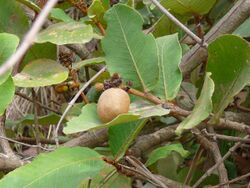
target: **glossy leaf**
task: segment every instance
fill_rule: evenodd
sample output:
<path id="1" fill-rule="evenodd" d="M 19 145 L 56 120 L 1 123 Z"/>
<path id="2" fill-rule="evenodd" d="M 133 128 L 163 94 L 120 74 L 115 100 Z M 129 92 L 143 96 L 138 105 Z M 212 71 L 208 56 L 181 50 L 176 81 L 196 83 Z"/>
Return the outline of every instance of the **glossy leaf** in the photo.
<path id="1" fill-rule="evenodd" d="M 99 154 L 93 150 L 86 148 L 75 147 L 77 148 L 60 148 L 53 152 L 45 154 L 40 154 L 35 160 L 30 163 L 11 172 L 4 177 L 0 182 L 0 188 L 8 188 L 12 187 L 19 188 L 34 188 L 55 187 L 66 188 L 73 187 L 77 187 L 81 181 L 99 176 L 99 171 L 106 165 Z"/>
<path id="2" fill-rule="evenodd" d="M 150 34 L 146 35 L 142 32 L 142 28 L 143 20 L 139 13 L 127 6 L 121 4 L 117 4 L 112 7 L 109 11 L 107 11 L 104 17 L 108 25 L 105 36 L 102 41 L 102 46 L 106 56 L 105 58 L 108 69 L 112 73 L 119 73 L 125 81 L 132 81 L 135 88 L 143 89 L 146 91 L 151 90 L 155 85 L 158 79 L 159 70 L 158 67 L 157 46 L 154 37 Z"/>
<path id="3" fill-rule="evenodd" d="M 180 123 L 176 130 L 177 135 L 178 134 L 181 134 L 183 130 L 188 129 L 190 129 L 196 126 L 208 117 L 212 111 L 212 97 L 214 90 L 214 83 L 212 79 L 210 78 L 211 74 L 212 73 L 207 73 L 205 77 L 205 79 L 201 93 L 199 97 L 191 114 L 185 119 Z"/>
<path id="4" fill-rule="evenodd" d="M 179 90 L 181 83 L 182 79 L 182 75 L 179 66 L 182 56 L 182 49 L 179 43 L 177 34 L 173 34 L 173 35 L 164 36 L 164 37 L 157 38 L 157 42 L 159 53 L 159 65 L 160 73 L 159 80 L 156 86 L 153 91 L 156 95 L 162 99 L 167 100 L 171 100 L 175 98 Z"/>
<path id="5" fill-rule="evenodd" d="M 14 77 L 14 81 L 16 86 L 23 87 L 38 87 L 47 86 L 60 83 L 67 79 L 68 75 L 68 70 L 64 67 L 55 61 L 47 59 L 38 59 L 25 66 L 21 73 L 16 74 Z"/>
<path id="6" fill-rule="evenodd" d="M 141 130 L 144 126 L 147 120 L 148 119 L 144 119 L 142 120 L 138 120 L 138 121 L 120 124 L 119 126 L 113 126 L 109 128 L 108 133 L 109 141 L 109 145 L 114 156 L 115 156 L 116 160 L 120 159 L 125 153 L 128 148 L 132 142 L 137 136 L 140 132 Z"/>
<path id="7" fill-rule="evenodd" d="M 207 71 L 212 73 L 211 79 L 212 78 L 215 84 L 215 91 L 212 99 L 213 103 L 214 120 L 218 119 L 221 115 L 230 102 L 232 102 L 234 96 L 240 92 L 244 87 L 246 85 L 250 83 L 250 46 L 248 42 L 237 36 L 231 35 L 225 35 L 220 37 L 210 44 L 208 48 L 208 58 Z"/>
<path id="8" fill-rule="evenodd" d="M 72 64 L 72 68 L 75 69 L 80 69 L 82 67 L 94 64 L 100 64 L 104 62 L 105 62 L 105 58 L 103 57 L 96 57 L 98 58 L 85 59 L 87 60 L 80 61 Z"/>
<path id="9" fill-rule="evenodd" d="M 0 14 L 0 32 L 5 32 L 14 34 L 21 38 L 27 32 L 29 28 L 28 19 L 24 12 L 23 8 L 20 5 L 16 0 L 7 0 L 9 1 L 4 0 L 0 0 L 1 9 Z"/>
<path id="10" fill-rule="evenodd" d="M 189 155 L 189 152 L 183 148 L 183 146 L 179 143 L 175 143 L 177 144 L 171 144 L 161 147 L 160 147 L 156 149 L 151 152 L 145 165 L 148 166 L 152 165 L 160 159 L 166 158 L 167 157 L 174 151 L 178 153 L 183 157 L 185 158 L 186 157 Z"/>
<path id="11" fill-rule="evenodd" d="M 19 38 L 15 35 L 7 33 L 0 33 L 0 66 L 2 66 L 7 60 L 15 51 L 19 43 Z M 9 76 L 11 72 L 11 70 L 6 73 L 0 76 L 0 84 L 1 84 L 6 81 Z"/>
<path id="12" fill-rule="evenodd" d="M 69 22 L 65 23 L 60 23 L 54 24 L 39 33 L 36 39 L 36 42 L 39 43 L 50 42 L 58 45 L 78 43 L 86 43 L 90 41 L 91 39 L 96 38 L 100 39 L 100 36 L 94 33 L 92 28 L 91 25 L 87 25 L 83 23 L 77 22 Z"/>
<path id="13" fill-rule="evenodd" d="M 14 96 L 15 92 L 15 87 L 12 79 L 10 75 L 9 78 L 8 78 L 1 84 L 0 85 L 0 116 L 2 115 L 7 107 L 11 102 Z"/>
<path id="14" fill-rule="evenodd" d="M 67 124 L 67 126 L 62 131 L 66 134 L 70 134 L 78 132 L 80 132 L 92 129 L 97 129 L 107 127 L 124 123 L 132 122 L 143 118 L 160 115 L 165 115 L 169 113 L 169 109 L 160 108 L 159 110 L 159 106 L 155 105 L 142 106 L 141 109 L 138 109 L 129 111 L 129 113 L 121 114 L 111 121 L 107 123 L 102 123 L 99 118 L 97 114 L 97 107 L 95 103 L 91 103 L 93 104 L 88 104 L 86 105 L 82 108 L 82 112 L 80 116 L 72 118 Z"/>
<path id="15" fill-rule="evenodd" d="M 168 0 L 164 1 L 161 1 L 161 4 L 165 7 L 169 9 L 171 11 L 177 13 L 181 15 L 202 15 L 207 14 L 216 2 L 216 0 Z"/>

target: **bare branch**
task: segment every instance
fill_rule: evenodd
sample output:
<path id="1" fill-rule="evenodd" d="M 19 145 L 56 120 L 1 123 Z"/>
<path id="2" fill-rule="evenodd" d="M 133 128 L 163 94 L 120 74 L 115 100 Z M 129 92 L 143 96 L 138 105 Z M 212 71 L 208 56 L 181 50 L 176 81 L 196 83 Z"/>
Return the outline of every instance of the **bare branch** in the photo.
<path id="1" fill-rule="evenodd" d="M 224 155 L 220 161 L 219 161 L 213 166 L 208 170 L 207 171 L 193 186 L 192 188 L 196 188 L 197 187 L 202 183 L 204 179 L 212 174 L 215 169 L 229 157 L 231 153 L 237 149 L 241 144 L 241 142 L 237 142 L 235 145 L 230 148 L 228 152 Z M 243 138 L 245 139 L 249 139 L 250 137 L 249 135 L 248 135 Z"/>
<path id="2" fill-rule="evenodd" d="M 36 36 L 39 31 L 46 20 L 46 19 L 49 14 L 49 13 L 54 6 L 57 2 L 59 0 L 49 0 L 41 11 L 30 30 L 28 32 L 25 36 L 22 42 L 15 53 L 0 67 L 0 76 L 2 75 L 11 68 L 20 60 L 31 45 L 33 43 Z"/>
<path id="3" fill-rule="evenodd" d="M 107 129 L 105 128 L 103 129 L 102 129 L 94 131 L 89 131 L 80 136 L 69 141 L 62 145 L 64 146 L 71 147 L 78 146 L 82 146 L 93 148 L 97 146 L 106 141 L 107 141 L 108 137 Z"/>
<path id="4" fill-rule="evenodd" d="M 203 131 L 202 129 L 202 133 L 206 136 L 207 136 L 215 140 L 219 139 L 228 141 L 239 142 L 246 143 L 250 143 L 250 139 L 247 139 L 239 137 L 230 136 L 218 134 L 213 133 L 209 133 L 204 129 Z"/>
<path id="5" fill-rule="evenodd" d="M 11 171 L 15 169 L 28 163 L 28 162 L 16 159 L 10 158 L 4 155 L 0 154 L 0 171 Z"/>
<path id="6" fill-rule="evenodd" d="M 213 188 L 219 188 L 224 185 L 228 185 L 236 182 L 246 178 L 250 177 L 250 172 L 248 173 L 243 175 L 229 181 L 225 183 L 210 187 Z"/>
<path id="7" fill-rule="evenodd" d="M 175 131 L 177 125 L 173 125 L 173 126 L 166 127 L 159 130 L 153 133 L 146 135 L 145 135 L 138 137 L 134 145 L 130 148 L 128 153 L 129 153 L 134 156 L 136 156 L 138 157 L 142 155 L 142 152 L 144 152 L 155 146 L 160 144 L 166 141 L 168 141 L 172 138 L 176 136 Z"/>
<path id="8" fill-rule="evenodd" d="M 221 157 L 219 148 L 216 142 L 211 142 L 205 137 L 204 137 L 198 129 L 193 129 L 192 131 L 196 136 L 200 144 L 207 150 L 212 153 L 214 160 L 216 164 L 220 162 L 222 158 Z M 223 183 L 224 183 L 228 181 L 227 172 L 225 167 L 223 163 L 220 163 L 217 167 L 218 173 L 220 178 L 220 182 Z M 228 188 L 228 186 L 225 186 L 225 188 Z"/>

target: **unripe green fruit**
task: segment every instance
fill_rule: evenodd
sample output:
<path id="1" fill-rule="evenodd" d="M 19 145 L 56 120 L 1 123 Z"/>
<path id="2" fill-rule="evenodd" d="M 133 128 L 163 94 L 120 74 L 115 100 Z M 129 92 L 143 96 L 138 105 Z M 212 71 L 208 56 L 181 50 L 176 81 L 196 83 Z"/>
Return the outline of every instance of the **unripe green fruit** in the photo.
<path id="1" fill-rule="evenodd" d="M 129 95 L 123 90 L 119 88 L 112 88 L 105 90 L 101 95 L 98 101 L 97 108 L 97 112 L 100 119 L 103 123 L 106 123 L 112 120 L 120 114 L 125 113 L 126 113 L 129 111 L 130 101 Z"/>

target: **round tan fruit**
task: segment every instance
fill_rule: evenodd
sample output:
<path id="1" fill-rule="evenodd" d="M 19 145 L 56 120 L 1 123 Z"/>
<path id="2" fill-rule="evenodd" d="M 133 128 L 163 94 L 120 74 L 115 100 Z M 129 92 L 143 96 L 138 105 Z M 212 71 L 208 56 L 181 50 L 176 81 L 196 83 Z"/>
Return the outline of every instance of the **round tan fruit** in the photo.
<path id="1" fill-rule="evenodd" d="M 101 95 L 98 101 L 97 107 L 97 111 L 98 115 L 102 122 L 106 123 L 112 120 L 120 114 L 125 113 L 126 113 L 129 111 L 130 99 L 128 94 L 123 90 L 119 88 L 112 88 L 105 90 Z"/>

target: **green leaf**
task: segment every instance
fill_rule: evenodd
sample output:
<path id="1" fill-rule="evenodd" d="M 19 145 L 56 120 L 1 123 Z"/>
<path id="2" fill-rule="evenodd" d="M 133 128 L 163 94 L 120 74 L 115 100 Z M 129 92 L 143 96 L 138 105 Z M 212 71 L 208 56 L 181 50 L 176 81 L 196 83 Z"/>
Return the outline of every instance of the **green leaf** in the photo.
<path id="1" fill-rule="evenodd" d="M 182 79 L 182 75 L 179 66 L 182 56 L 182 49 L 178 40 L 178 36 L 177 34 L 173 34 L 173 35 L 164 36 L 164 37 L 157 38 L 157 42 L 159 53 L 159 65 L 160 73 L 159 80 L 156 86 L 153 91 L 156 95 L 162 99 L 167 100 L 171 100 L 175 98 L 179 90 L 181 83 Z"/>
<path id="2" fill-rule="evenodd" d="M 155 23 L 153 32 L 152 32 L 155 37 L 159 37 L 175 33 L 176 31 L 177 33 L 177 28 L 175 24 L 167 17 L 164 14 L 163 17 L 162 15 L 156 23 Z"/>
<path id="3" fill-rule="evenodd" d="M 11 102 L 14 96 L 15 92 L 15 87 L 12 79 L 10 75 L 9 78 L 8 77 L 6 81 L 1 84 L 0 85 L 0 116 L 2 115 L 7 107 Z"/>
<path id="4" fill-rule="evenodd" d="M 235 34 L 239 35 L 243 37 L 249 37 L 250 35 L 250 18 L 249 18 L 243 23 L 235 30 L 233 34 Z"/>
<path id="5" fill-rule="evenodd" d="M 146 91 L 151 90 L 155 85 L 158 79 L 159 72 L 158 65 L 157 46 L 154 37 L 150 34 L 146 35 L 142 32 L 142 28 L 143 20 L 139 13 L 127 6 L 121 4 L 117 4 L 107 11 L 104 17 L 108 25 L 106 32 L 106 36 L 102 40 L 102 46 L 104 51 L 106 55 L 106 62 L 108 69 L 111 73 L 119 73 L 125 81 L 133 81 L 133 87 L 141 89 L 143 88 Z"/>
<path id="6" fill-rule="evenodd" d="M 21 8 L 19 3 L 15 0 L 7 0 L 9 1 L 4 0 L 0 0 L 1 9 L 0 14 L 0 32 L 5 32 L 14 34 L 21 38 L 22 38 L 24 34 L 28 31 L 29 28 L 28 19 L 25 14 L 23 10 L 23 8 Z"/>
<path id="7" fill-rule="evenodd" d="M 60 23 L 54 24 L 39 33 L 37 37 L 35 42 L 39 43 L 50 42 L 59 45 L 70 44 L 75 43 L 86 43 L 90 41 L 91 39 L 95 38 L 100 39 L 101 37 L 93 32 L 93 27 L 92 29 L 91 25 L 87 25 L 83 23 L 77 22 L 69 22 L 65 23 Z"/>
<path id="8" fill-rule="evenodd" d="M 88 59 L 78 62 L 72 64 L 72 68 L 75 69 L 80 69 L 81 67 L 95 64 L 100 64 L 104 62 L 105 62 L 105 58 L 103 57 L 98 57 L 96 58 Z"/>
<path id="9" fill-rule="evenodd" d="M 119 160 L 125 153 L 128 148 L 132 142 L 137 136 L 140 132 L 141 130 L 144 126 L 147 120 L 148 119 L 144 119 L 142 120 L 138 120 L 138 121 L 120 124 L 119 126 L 113 126 L 109 128 L 108 133 L 109 141 L 109 145 L 114 156 L 115 156 L 116 160 Z"/>
<path id="10" fill-rule="evenodd" d="M 14 79 L 15 85 L 21 87 L 38 87 L 47 86 L 60 83 L 67 79 L 68 75 L 68 69 L 64 67 L 55 61 L 47 59 L 38 59 L 25 66 L 21 73 L 16 74 L 13 79 Z"/>
<path id="11" fill-rule="evenodd" d="M 174 151 L 178 153 L 183 157 L 185 158 L 186 157 L 189 155 L 189 152 L 183 148 L 183 146 L 179 143 L 175 143 L 177 144 L 171 144 L 161 147 L 160 147 L 156 149 L 151 152 L 147 161 L 145 165 L 148 166 L 152 165 L 160 159 L 162 159 L 167 157 L 172 153 L 170 152 Z"/>
<path id="12" fill-rule="evenodd" d="M 51 11 L 50 16 L 52 18 L 60 21 L 67 22 L 71 22 L 75 20 L 73 19 L 62 10 L 63 9 L 57 8 L 53 8 Z"/>
<path id="13" fill-rule="evenodd" d="M 34 188 L 57 187 L 63 188 L 76 187 L 82 181 L 85 179 L 90 179 L 95 177 L 99 175 L 99 171 L 106 165 L 99 154 L 93 150 L 86 148 L 75 147 L 77 148 L 60 148 L 53 152 L 46 154 L 40 154 L 35 160 L 30 163 L 11 172 L 3 178 L 0 182 L 0 188 L 8 188 L 12 187 L 19 188 Z"/>
<path id="14" fill-rule="evenodd" d="M 103 23 L 103 17 L 105 12 L 105 8 L 103 6 L 102 1 L 98 0 L 94 0 L 88 9 L 88 16 L 93 19 L 97 21 L 101 21 L 99 22 Z"/>
<path id="15" fill-rule="evenodd" d="M 41 44 L 35 44 L 30 47 L 25 56 L 23 60 L 20 68 L 22 69 L 24 66 L 35 60 L 40 59 L 49 59 L 56 60 L 57 58 L 57 48 L 55 44 L 49 43 L 45 43 Z"/>
<path id="16" fill-rule="evenodd" d="M 196 126 L 208 117 L 212 111 L 212 97 L 214 90 L 214 83 L 212 79 L 210 78 L 211 74 L 212 73 L 206 73 L 205 79 L 201 93 L 199 99 L 198 99 L 192 112 L 185 120 L 180 123 L 176 130 L 176 134 L 181 134 L 183 130 L 188 129 L 190 129 Z"/>
<path id="17" fill-rule="evenodd" d="M 111 121 L 107 123 L 102 123 L 98 116 L 97 111 L 97 107 L 95 103 L 91 103 L 93 104 L 89 104 L 85 105 L 82 109 L 82 112 L 80 116 L 72 118 L 67 124 L 67 126 L 62 131 L 66 134 L 70 134 L 84 131 L 92 129 L 97 129 L 101 128 L 108 127 L 124 123 L 132 122 L 140 119 L 158 115 L 159 116 L 168 114 L 170 111 L 161 107 L 158 105 L 147 105 L 147 107 L 144 103 L 139 109 L 139 105 L 136 109 L 133 106 L 137 106 L 133 103 L 132 108 L 128 113 L 122 114 L 121 114 Z"/>
<path id="18" fill-rule="evenodd" d="M 212 72 L 212 78 L 215 84 L 215 89 L 214 94 L 212 99 L 213 103 L 213 107 L 214 117 L 212 121 L 216 120 L 220 117 L 224 110 L 233 99 L 233 97 L 241 91 L 246 85 L 250 83 L 250 46 L 248 42 L 237 36 L 231 35 L 225 35 L 220 37 L 211 43 L 208 48 L 208 58 L 207 71 Z"/>
<path id="19" fill-rule="evenodd" d="M 19 43 L 19 38 L 15 35 L 7 33 L 0 33 L 0 66 L 2 66 L 5 62 L 15 51 Z M 11 72 L 11 70 L 9 70 L 9 71 L 1 76 L 0 77 L 0 84 L 1 84 L 7 80 Z M 0 23 L 1 25 L 1 20 Z"/>
<path id="20" fill-rule="evenodd" d="M 159 18 L 159 19 L 154 25 L 154 30 L 152 31 L 153 35 L 157 38 L 157 37 L 161 37 L 167 35 L 173 34 L 179 31 L 180 30 L 167 16 L 163 15 Z M 182 16 L 178 14 L 174 14 L 175 17 L 184 24 L 189 20 L 189 17 L 186 16 Z"/>
<path id="21" fill-rule="evenodd" d="M 164 7 L 169 9 L 171 11 L 177 13 L 181 15 L 202 15 L 207 14 L 216 2 L 216 0 L 163 0 L 165 1 L 161 1 L 161 3 Z"/>

